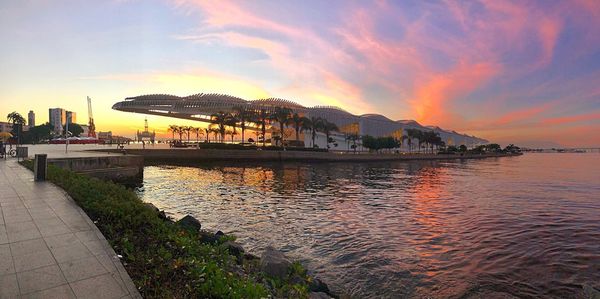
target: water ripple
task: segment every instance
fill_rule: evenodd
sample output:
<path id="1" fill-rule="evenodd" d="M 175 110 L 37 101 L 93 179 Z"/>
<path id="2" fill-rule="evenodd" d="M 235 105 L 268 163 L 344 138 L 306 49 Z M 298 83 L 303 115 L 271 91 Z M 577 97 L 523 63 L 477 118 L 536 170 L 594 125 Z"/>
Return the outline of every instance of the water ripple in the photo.
<path id="1" fill-rule="evenodd" d="M 248 250 L 259 253 L 270 243 L 309 265 L 311 270 L 339 289 L 359 298 L 457 298 L 486 297 L 494 292 L 524 298 L 570 298 L 580 296 L 582 285 L 586 284 L 600 289 L 600 163 L 599 155 L 553 154 L 532 154 L 519 157 L 470 161 L 369 163 L 265 164 L 216 164 L 188 166 L 149 166 L 145 168 L 145 187 L 141 197 L 176 217 L 191 214 L 200 219 L 204 227 L 236 234 Z"/>

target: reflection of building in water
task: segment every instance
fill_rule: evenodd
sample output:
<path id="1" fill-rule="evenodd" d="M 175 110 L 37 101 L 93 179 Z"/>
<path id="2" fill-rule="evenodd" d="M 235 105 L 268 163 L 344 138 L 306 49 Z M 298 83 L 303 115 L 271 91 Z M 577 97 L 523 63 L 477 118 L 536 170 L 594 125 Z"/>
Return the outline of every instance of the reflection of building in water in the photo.
<path id="1" fill-rule="evenodd" d="M 243 99 L 231 96 L 219 94 L 201 94 L 184 97 L 169 95 L 145 95 L 128 98 L 113 105 L 113 109 L 122 111 L 164 116 L 201 121 L 210 122 L 212 114 L 223 112 L 227 113 L 239 110 L 262 111 L 268 113 L 274 112 L 276 108 L 283 107 L 292 109 L 296 113 L 309 118 L 314 117 L 320 117 L 336 124 L 340 131 L 332 134 L 334 147 L 341 150 L 346 150 L 348 146 L 345 136 L 349 134 L 368 135 L 377 137 L 384 136 L 400 137 L 405 134 L 407 129 L 415 129 L 423 131 L 435 131 L 447 144 L 451 139 L 453 144 L 471 146 L 487 143 L 487 140 L 449 130 L 445 130 L 435 126 L 424 126 L 413 120 L 392 120 L 382 115 L 376 114 L 369 114 L 355 115 L 336 107 L 324 106 L 306 107 L 291 101 L 274 98 L 247 101 Z M 300 141 L 306 146 L 311 146 L 311 133 L 300 132 Z M 314 144 L 322 148 L 327 146 L 325 135 L 318 133 Z M 295 139 L 293 129 L 289 128 L 285 133 L 289 141 Z M 270 134 L 278 134 L 278 125 L 271 123 L 273 127 L 268 130 Z M 257 126 L 250 126 L 249 130 L 257 130 Z"/>
<path id="2" fill-rule="evenodd" d="M 155 141 L 155 133 L 154 131 L 150 133 L 148 129 L 148 122 L 146 118 L 145 120 L 144 131 L 142 132 L 141 133 L 138 129 L 136 136 L 137 141 L 144 141 L 145 139 L 149 139 L 151 143 L 154 143 Z"/>

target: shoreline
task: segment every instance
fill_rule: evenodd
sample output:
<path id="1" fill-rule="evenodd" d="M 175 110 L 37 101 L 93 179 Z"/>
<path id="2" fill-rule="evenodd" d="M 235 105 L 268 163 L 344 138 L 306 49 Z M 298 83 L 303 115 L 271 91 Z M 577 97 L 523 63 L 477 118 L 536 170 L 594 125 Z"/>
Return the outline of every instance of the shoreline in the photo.
<path id="1" fill-rule="evenodd" d="M 98 149 L 88 150 L 92 152 L 117 153 L 128 155 L 143 156 L 145 161 L 176 161 L 180 162 L 187 161 L 194 162 L 217 161 L 227 161 L 231 160 L 242 161 L 274 161 L 285 162 L 290 161 L 299 162 L 357 162 L 392 161 L 435 160 L 478 159 L 519 156 L 523 154 L 503 153 L 469 154 L 471 153 L 459 154 L 436 154 L 414 153 L 402 153 L 398 154 L 388 153 L 360 153 L 346 152 L 342 153 L 334 152 L 321 152 L 299 151 L 290 150 L 284 151 L 250 150 L 214 149 L 181 148 L 159 149 L 131 149 L 128 148 L 124 149 Z"/>
<path id="2" fill-rule="evenodd" d="M 80 174 L 51 165 L 48 169 L 48 181 L 68 194 L 78 205 L 105 236 L 125 267 L 142 296 L 183 298 L 190 297 L 237 298 L 264 298 L 268 296 L 276 298 L 340 298 L 338 294 L 332 292 L 324 282 L 312 275 L 297 261 L 291 259 L 278 249 L 268 246 L 261 256 L 246 252 L 242 246 L 235 242 L 235 235 L 227 235 L 220 231 L 213 232 L 203 229 L 200 222 L 189 214 L 179 220 L 168 217 L 151 203 L 145 202 L 130 189 L 126 189 L 122 185 Z M 33 167 L 33 160 L 26 160 L 18 163 L 31 171 Z M 182 283 L 186 287 L 180 289 Z M 180 282 L 173 284 L 173 280 Z"/>

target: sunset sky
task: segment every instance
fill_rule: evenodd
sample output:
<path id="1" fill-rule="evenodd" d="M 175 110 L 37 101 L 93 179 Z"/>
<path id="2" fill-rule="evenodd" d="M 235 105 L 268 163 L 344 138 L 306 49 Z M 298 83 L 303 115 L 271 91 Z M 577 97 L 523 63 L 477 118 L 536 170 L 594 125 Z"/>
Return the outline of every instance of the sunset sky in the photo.
<path id="1" fill-rule="evenodd" d="M 87 118 L 86 96 L 92 97 L 97 129 L 129 136 L 142 127 L 145 116 L 111 110 L 112 104 L 129 96 L 162 93 L 184 96 L 202 92 L 217 92 L 249 99 L 276 97 L 292 100 L 305 105 L 336 105 L 356 114 L 379 113 L 394 119 L 414 119 L 425 125 L 434 125 L 478 136 L 503 144 L 512 143 L 531 146 L 600 146 L 600 0 L 562 1 L 341 1 L 166 1 L 142 0 L 89 1 L 1 0 L 0 8 L 0 117 L 16 110 L 26 116 L 29 110 L 36 111 L 38 123 L 47 121 L 49 107 L 61 107 L 78 112 L 79 123 Z M 186 122 L 149 115 L 150 127 L 164 133 L 168 124 Z"/>

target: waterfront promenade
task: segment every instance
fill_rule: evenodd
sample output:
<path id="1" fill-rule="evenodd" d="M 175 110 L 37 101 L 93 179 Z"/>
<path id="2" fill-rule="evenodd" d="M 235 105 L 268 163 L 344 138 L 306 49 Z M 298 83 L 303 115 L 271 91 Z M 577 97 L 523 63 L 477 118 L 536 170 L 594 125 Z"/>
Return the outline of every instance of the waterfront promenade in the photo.
<path id="1" fill-rule="evenodd" d="M 141 298 L 131 279 L 123 267 L 119 259 L 102 234 L 90 219 L 64 191 L 49 182 L 34 182 L 32 172 L 18 164 L 15 159 L 0 160 L 0 298 Z"/>

